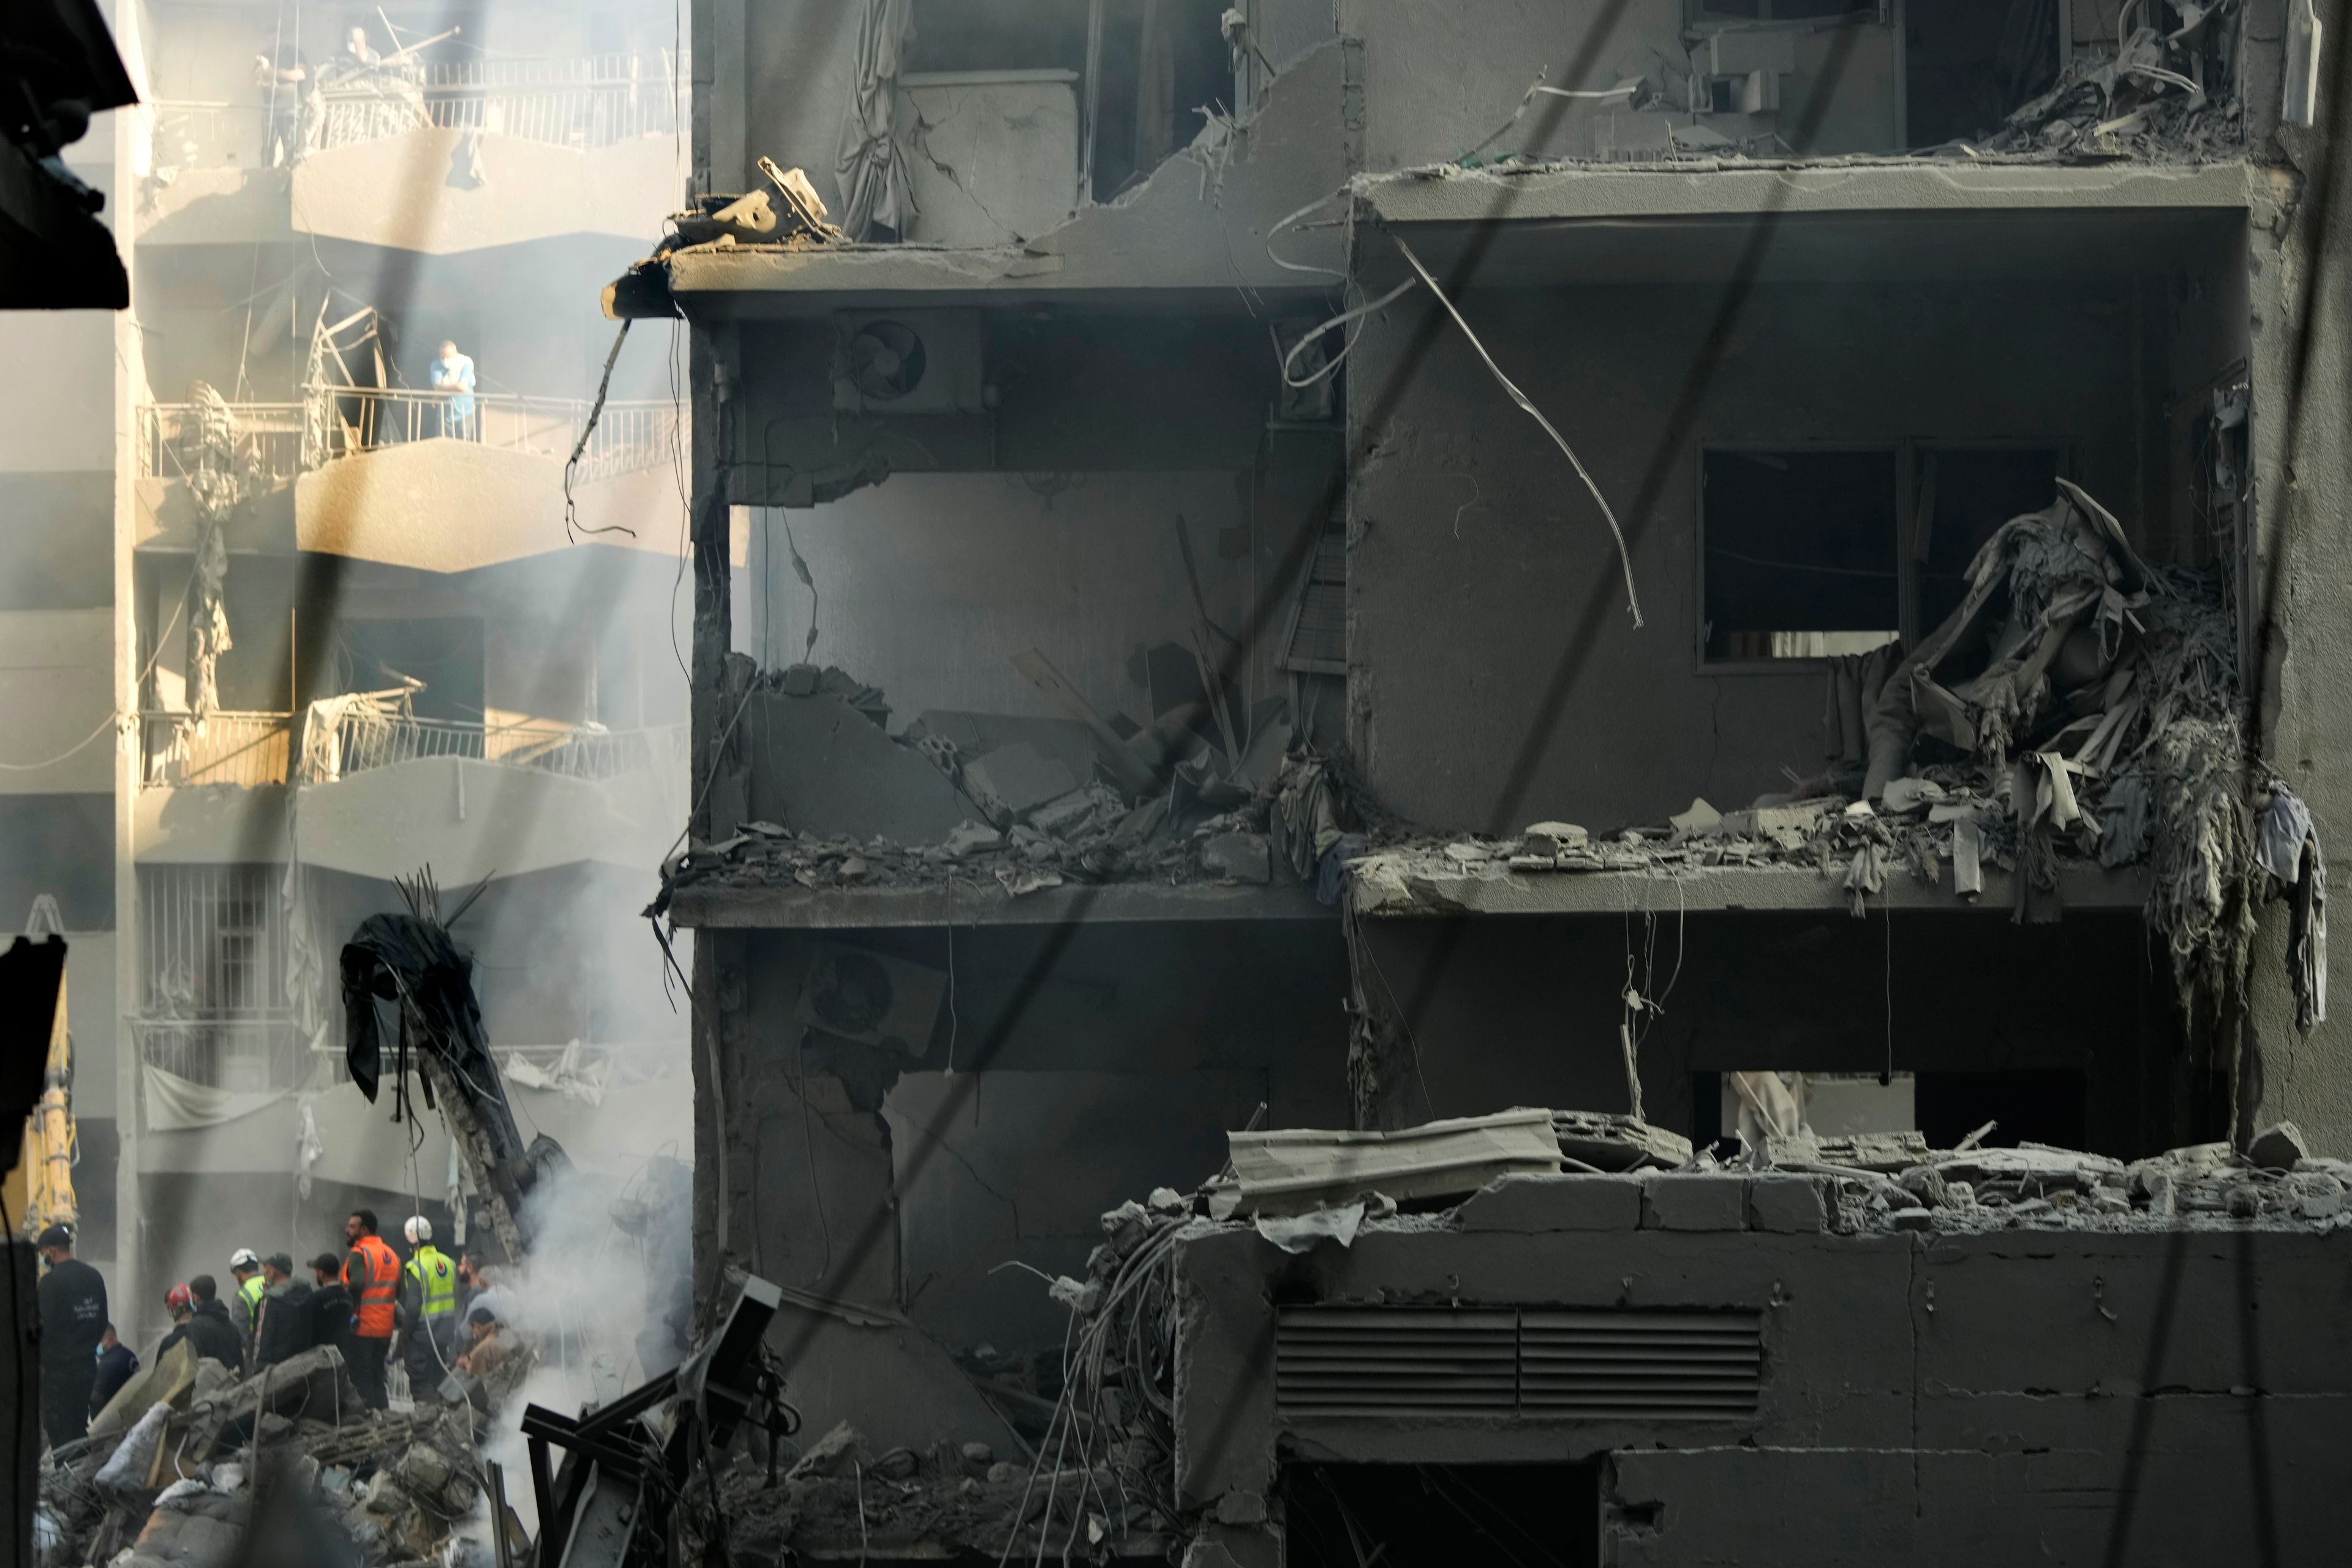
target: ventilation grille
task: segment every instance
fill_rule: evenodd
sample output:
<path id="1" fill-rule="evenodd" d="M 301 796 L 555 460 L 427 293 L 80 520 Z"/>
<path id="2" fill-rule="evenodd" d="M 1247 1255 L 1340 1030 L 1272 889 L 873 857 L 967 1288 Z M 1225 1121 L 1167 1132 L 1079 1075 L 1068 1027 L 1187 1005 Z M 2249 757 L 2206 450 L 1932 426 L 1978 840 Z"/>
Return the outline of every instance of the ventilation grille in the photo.
<path id="1" fill-rule="evenodd" d="M 1761 1319 L 1754 1312 L 1618 1310 L 1451 1310 L 1303 1307 L 1278 1309 L 1276 1326 L 1277 1403 L 1287 1418 L 1492 1416 L 1608 1421 L 1748 1421 L 1757 1415 L 1761 1382 Z"/>
<path id="2" fill-rule="evenodd" d="M 1277 1319 L 1277 1403 L 1286 1413 L 1313 1416 L 1510 1415 L 1517 1405 L 1517 1315 L 1511 1311 L 1298 1308 L 1281 1310 Z"/>
<path id="3" fill-rule="evenodd" d="M 1518 1393 L 1522 1413 L 1589 1420 L 1745 1419 L 1756 1415 L 1761 1373 L 1760 1322 L 1754 1313 L 1601 1310 L 1530 1310 L 1519 1313 Z"/>

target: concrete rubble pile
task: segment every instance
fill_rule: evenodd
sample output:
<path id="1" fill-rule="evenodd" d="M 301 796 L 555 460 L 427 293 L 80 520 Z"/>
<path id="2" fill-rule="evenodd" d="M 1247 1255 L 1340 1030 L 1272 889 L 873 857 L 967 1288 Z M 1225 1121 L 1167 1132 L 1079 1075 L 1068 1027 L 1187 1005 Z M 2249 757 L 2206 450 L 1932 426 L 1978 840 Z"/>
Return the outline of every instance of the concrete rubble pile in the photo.
<path id="1" fill-rule="evenodd" d="M 2038 921 L 2058 919 L 2061 867 L 2148 866 L 2147 921 L 2166 940 L 2185 1005 L 2209 1005 L 2242 974 L 2257 902 L 2273 895 L 2293 902 L 2303 941 L 2294 974 L 2306 1027 L 2324 1014 L 2325 891 L 2325 868 L 2304 803 L 2242 752 L 2235 625 L 2218 575 L 2150 567 L 2134 553 L 2117 520 L 2079 487 L 2064 480 L 2052 506 L 2003 523 L 1971 562 L 1967 596 L 1942 626 L 1898 660 L 1892 650 L 1832 661 L 1825 729 L 1842 753 L 1826 771 L 1727 813 L 1701 799 L 1668 820 L 1601 834 L 1548 820 L 1501 840 L 1380 832 L 1348 867 L 1356 908 L 1371 914 L 1446 903 L 1461 880 L 1603 871 L 1672 874 L 1717 868 L 1808 868 L 1836 883 L 1857 915 L 1899 875 L 1971 901 L 1984 892 L 1986 867 L 2011 872 L 2015 917 Z"/>
<path id="2" fill-rule="evenodd" d="M 2000 131 L 1974 150 L 1985 152 L 2157 155 L 2171 150 L 2200 156 L 2226 155 L 2243 144 L 2242 103 L 2235 85 L 2243 19 L 2242 0 L 2149 0 L 2123 7 L 2118 22 L 2129 31 L 2077 55 L 2063 67 L 2054 86 L 2011 112 Z"/>
<path id="3" fill-rule="evenodd" d="M 757 733 L 809 734 L 833 773 L 819 787 L 785 794 L 779 821 L 751 814 L 718 842 L 695 842 L 665 869 L 664 900 L 684 886 L 795 884 L 813 890 L 885 888 L 956 889 L 1019 898 L 1053 887 L 1124 882 L 1269 884 L 1285 872 L 1337 901 L 1339 860 L 1363 841 L 1346 837 L 1356 819 L 1338 765 L 1296 738 L 1286 699 L 1247 705 L 1233 696 L 1171 701 L 1149 727 L 1094 713 L 1037 655 L 1015 659 L 1048 695 L 1082 718 L 1043 720 L 963 713 L 922 714 L 892 735 L 884 694 L 837 668 L 801 665 L 740 677 L 758 714 L 742 721 Z M 880 816 L 887 832 L 842 832 L 841 823 Z M 843 733 L 845 711 L 873 729 Z"/>
<path id="4" fill-rule="evenodd" d="M 41 1468 L 42 1563 L 53 1568 L 196 1568 L 236 1561 L 262 1489 L 289 1487 L 348 1549 L 341 1560 L 372 1565 L 491 1561 L 486 1531 L 466 1529 L 480 1511 L 486 1479 L 478 1448 L 497 1404 L 518 1385 L 532 1358 L 514 1355 L 486 1381 L 457 1373 L 439 1396 L 420 1397 L 407 1413 L 377 1412 L 365 1405 L 337 1348 L 320 1346 L 240 1379 L 184 1343 L 131 1381 L 93 1422 L 89 1438 L 48 1455 Z"/>

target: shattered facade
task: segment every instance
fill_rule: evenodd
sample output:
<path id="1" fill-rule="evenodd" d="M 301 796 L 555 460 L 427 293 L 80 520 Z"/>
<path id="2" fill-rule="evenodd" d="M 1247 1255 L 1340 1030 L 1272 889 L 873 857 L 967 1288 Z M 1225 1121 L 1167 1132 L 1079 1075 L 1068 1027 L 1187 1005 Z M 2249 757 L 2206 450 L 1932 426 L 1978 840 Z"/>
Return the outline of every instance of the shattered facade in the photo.
<path id="1" fill-rule="evenodd" d="M 713 3 L 697 41 L 694 193 L 659 247 L 607 289 L 614 314 L 688 322 L 694 350 L 694 817 L 650 912 L 694 934 L 698 1285 L 714 1310 L 734 1269 L 786 1282 L 772 1342 L 824 1450 L 782 1500 L 736 1459 L 739 1497 L 794 1550 L 1061 1550 L 1214 1563 L 1347 1563 L 1419 1527 L 1378 1506 L 1382 1465 L 1515 1521 L 1536 1458 L 1582 1510 L 1544 1550 L 1573 1563 L 1963 1560 L 1961 1540 L 2063 1541 L 2069 1560 L 2161 1535 L 2187 1476 L 2222 1515 L 2259 1514 L 2284 1561 L 2336 1527 L 2330 1490 L 2285 1452 L 2341 1430 L 2326 1321 L 2272 1307 L 2338 1262 L 2346 1082 L 2327 1011 L 2325 842 L 2345 814 L 2336 510 L 2346 483 L 2330 63 L 2304 5 L 1633 3 L 1465 16 L 1382 1 L 1021 10 Z M 1521 1158 L 1452 1185 L 1381 1141 L 1391 1176 L 1255 1222 L 1213 1174 L 1296 1135 L 1431 1141 L 1520 1108 Z M 1337 1352 L 1508 1405 L 1291 1400 L 1284 1355 L 1328 1332 Z M 1544 1357 L 1626 1360 L 1626 1404 L 1529 1405 Z M 1744 1367 L 1690 1422 L 1672 1409 L 1681 1352 Z M 1790 1500 L 1838 1497 L 1843 1538 Z M 2266 1426 L 2287 1388 L 2307 1437 Z"/>

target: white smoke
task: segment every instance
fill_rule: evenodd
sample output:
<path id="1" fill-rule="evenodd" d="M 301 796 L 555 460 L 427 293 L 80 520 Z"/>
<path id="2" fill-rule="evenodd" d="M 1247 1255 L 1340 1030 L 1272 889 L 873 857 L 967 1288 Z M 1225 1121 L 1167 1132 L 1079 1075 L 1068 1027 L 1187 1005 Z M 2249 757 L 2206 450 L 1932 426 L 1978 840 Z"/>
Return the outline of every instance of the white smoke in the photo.
<path id="1" fill-rule="evenodd" d="M 525 1259 L 495 1270 L 495 1280 L 508 1302 L 503 1327 L 535 1346 L 539 1363 L 518 1392 L 507 1398 L 482 1455 L 505 1468 L 507 1500 L 534 1535 L 538 1527 L 526 1446 L 520 1430 L 521 1412 L 530 1403 L 573 1416 L 586 1405 L 604 1405 L 676 1365 L 679 1358 L 671 1329 L 690 1300 L 690 1173 L 677 1162 L 656 1157 L 626 1182 L 566 1166 L 543 1180 L 526 1203 L 523 1222 L 532 1245 Z"/>

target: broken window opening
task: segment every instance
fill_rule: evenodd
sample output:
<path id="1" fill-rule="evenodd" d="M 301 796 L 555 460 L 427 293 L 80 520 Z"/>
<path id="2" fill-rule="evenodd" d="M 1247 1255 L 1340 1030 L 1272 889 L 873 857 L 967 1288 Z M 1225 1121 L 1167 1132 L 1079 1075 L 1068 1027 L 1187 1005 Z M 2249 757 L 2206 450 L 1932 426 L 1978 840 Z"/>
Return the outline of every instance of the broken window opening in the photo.
<path id="1" fill-rule="evenodd" d="M 2005 521 L 2047 505 L 2059 477 L 2074 478 L 2064 449 L 2048 446 L 1921 445 L 1912 448 L 1908 567 L 1915 578 L 1915 636 L 1934 632 L 1960 605 L 1968 594 L 1968 571 L 1978 552 Z"/>
<path id="2" fill-rule="evenodd" d="M 1901 639 L 1901 573 L 1896 526 L 1896 453 L 1893 447 L 1816 448 L 1712 447 L 1701 451 L 1702 658 L 1709 664 L 1856 655 Z"/>
<path id="3" fill-rule="evenodd" d="M 1532 1568 L 1584 1568 L 1600 1563 L 1600 1468 L 1594 1464 L 1295 1464 L 1285 1467 L 1281 1481 L 1286 1532 L 1285 1561 L 1292 1568 L 1357 1568 L 1363 1563 L 1494 1562 Z"/>
<path id="4" fill-rule="evenodd" d="M 979 73 L 1034 75 L 1044 71 L 1066 73 L 1078 139 L 1072 186 L 1085 201 L 1108 202 L 1137 184 L 1201 131 L 1203 108 L 1231 116 L 1235 110 L 1235 65 L 1223 30 L 1223 0 L 1151 0 L 1108 5 L 1079 0 L 914 0 L 902 80 Z M 916 147 L 916 180 L 953 158 L 924 158 L 921 144 Z M 1101 11 L 1096 47 L 1089 50 L 1090 12 Z"/>
<path id="5" fill-rule="evenodd" d="M 2058 30 L 2061 9 L 2042 0 L 2011 0 L 2005 5 L 1988 5 L 1982 0 L 1909 0 L 1904 15 L 1906 143 L 1915 149 L 1981 139 L 1998 131 L 2011 110 L 2050 89 L 2063 62 Z"/>

